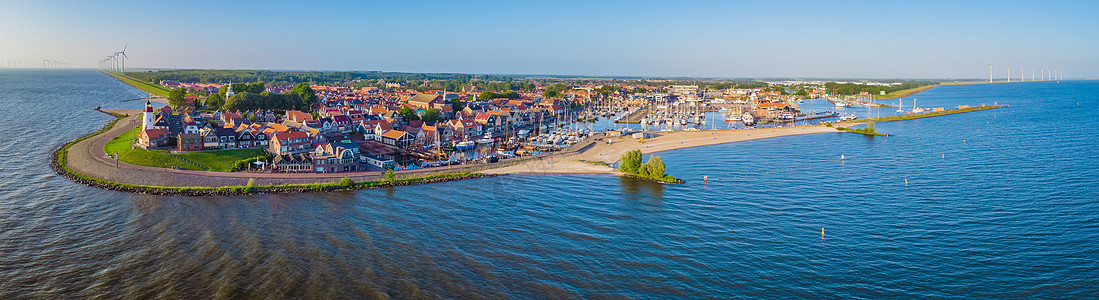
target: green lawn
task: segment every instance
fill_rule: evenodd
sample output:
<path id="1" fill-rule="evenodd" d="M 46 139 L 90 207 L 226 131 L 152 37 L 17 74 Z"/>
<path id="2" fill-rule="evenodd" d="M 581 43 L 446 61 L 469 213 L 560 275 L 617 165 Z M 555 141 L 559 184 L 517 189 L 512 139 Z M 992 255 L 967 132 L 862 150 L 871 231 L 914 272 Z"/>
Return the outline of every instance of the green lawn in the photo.
<path id="1" fill-rule="evenodd" d="M 139 148 L 131 149 L 131 145 L 136 138 L 140 128 L 133 128 L 108 142 L 104 148 L 104 152 L 108 154 L 118 153 L 120 161 L 137 165 L 168 168 L 175 167 L 180 169 L 195 170 L 209 169 L 210 171 L 231 172 L 231 168 L 235 165 L 237 161 L 265 155 L 263 149 L 239 149 L 197 152 L 190 152 L 173 155 L 168 150 L 147 150 Z"/>
<path id="2" fill-rule="evenodd" d="M 231 150 L 225 150 L 181 153 L 177 155 L 190 161 L 200 164 L 208 168 L 212 171 L 223 172 L 231 172 L 237 161 L 265 155 L 263 149 L 233 149 Z"/>
<path id="3" fill-rule="evenodd" d="M 148 93 L 154 96 L 167 97 L 170 91 L 168 89 L 161 86 L 137 80 L 119 73 L 109 72 L 103 71 L 107 74 L 123 82 Z"/>
<path id="4" fill-rule="evenodd" d="M 132 142 L 137 139 L 137 134 L 140 129 L 136 127 L 132 129 L 113 139 L 106 144 L 104 148 L 105 153 L 110 154 L 119 153 L 125 151 L 129 151 L 131 147 Z"/>

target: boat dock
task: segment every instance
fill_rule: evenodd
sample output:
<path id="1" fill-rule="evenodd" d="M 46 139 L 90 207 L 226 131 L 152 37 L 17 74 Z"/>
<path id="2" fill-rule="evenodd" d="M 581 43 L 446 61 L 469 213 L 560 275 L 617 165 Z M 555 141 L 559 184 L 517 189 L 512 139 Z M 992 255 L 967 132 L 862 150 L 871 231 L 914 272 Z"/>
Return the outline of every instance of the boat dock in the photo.
<path id="1" fill-rule="evenodd" d="M 630 114 L 615 122 L 615 123 L 638 124 L 640 123 L 640 120 L 644 118 L 650 114 L 650 106 L 645 106 Z"/>

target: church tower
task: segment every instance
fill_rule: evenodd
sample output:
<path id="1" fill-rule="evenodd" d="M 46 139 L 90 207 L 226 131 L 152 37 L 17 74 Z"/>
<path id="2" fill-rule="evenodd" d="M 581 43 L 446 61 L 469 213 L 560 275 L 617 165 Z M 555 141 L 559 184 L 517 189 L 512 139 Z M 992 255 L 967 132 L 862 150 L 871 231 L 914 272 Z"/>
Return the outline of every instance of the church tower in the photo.
<path id="1" fill-rule="evenodd" d="M 154 127 L 155 117 L 154 111 L 149 100 L 147 100 L 145 108 L 143 113 L 143 117 L 142 130 L 152 129 Z"/>
<path id="2" fill-rule="evenodd" d="M 230 81 L 225 97 L 224 101 L 226 101 L 234 95 L 236 95 L 235 94 L 232 89 L 232 82 Z"/>

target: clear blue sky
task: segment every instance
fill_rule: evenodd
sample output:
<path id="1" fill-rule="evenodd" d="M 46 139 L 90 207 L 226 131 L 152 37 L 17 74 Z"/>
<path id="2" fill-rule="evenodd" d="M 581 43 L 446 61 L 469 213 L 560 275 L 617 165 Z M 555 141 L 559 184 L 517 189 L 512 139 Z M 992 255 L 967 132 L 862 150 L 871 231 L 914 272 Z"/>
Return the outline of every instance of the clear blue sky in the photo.
<path id="1" fill-rule="evenodd" d="M 995 65 L 996 77 L 1003 77 L 1009 64 L 1016 78 L 1020 67 L 1041 67 L 1061 69 L 1068 78 L 1099 78 L 1099 1 L 1027 1 L 791 1 L 777 4 L 770 1 L 462 1 L 417 2 L 393 1 L 264 1 L 224 3 L 213 1 L 2 1 L 0 7 L 0 60 L 40 61 L 44 56 L 86 67 L 128 44 L 129 67 L 251 69 L 363 70 L 477 73 L 734 77 L 975 78 L 987 78 L 989 62 Z"/>

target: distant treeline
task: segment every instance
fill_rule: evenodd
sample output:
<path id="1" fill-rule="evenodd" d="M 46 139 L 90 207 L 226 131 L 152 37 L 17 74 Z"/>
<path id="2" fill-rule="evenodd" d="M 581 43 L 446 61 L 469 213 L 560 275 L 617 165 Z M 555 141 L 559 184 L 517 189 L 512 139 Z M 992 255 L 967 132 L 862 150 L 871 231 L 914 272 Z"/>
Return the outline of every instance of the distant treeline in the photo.
<path id="1" fill-rule="evenodd" d="M 445 89 L 456 92 L 464 87 L 476 86 L 483 90 L 496 91 L 534 91 L 536 86 L 533 82 L 515 80 L 511 77 L 490 75 L 478 76 L 475 82 L 472 75 L 452 73 L 411 73 L 368 71 L 359 72 L 279 71 L 247 70 L 196 70 L 182 69 L 175 70 L 128 72 L 127 75 L 136 79 L 157 84 L 163 80 L 173 80 L 183 82 L 214 83 L 227 83 L 231 82 L 242 83 L 265 82 L 270 86 L 286 86 L 300 83 L 342 85 L 362 87 L 373 86 L 385 89 L 385 83 L 400 83 L 403 89 L 423 90 L 436 89 Z"/>
<path id="2" fill-rule="evenodd" d="M 935 85 L 941 83 L 936 81 L 902 81 L 900 85 L 887 86 L 877 85 L 872 85 L 853 83 L 843 83 L 829 82 L 825 84 L 825 88 L 834 95 L 851 95 L 863 92 L 867 92 L 874 95 L 878 95 L 883 91 L 886 93 L 907 89 L 916 88 L 924 86 Z"/>

